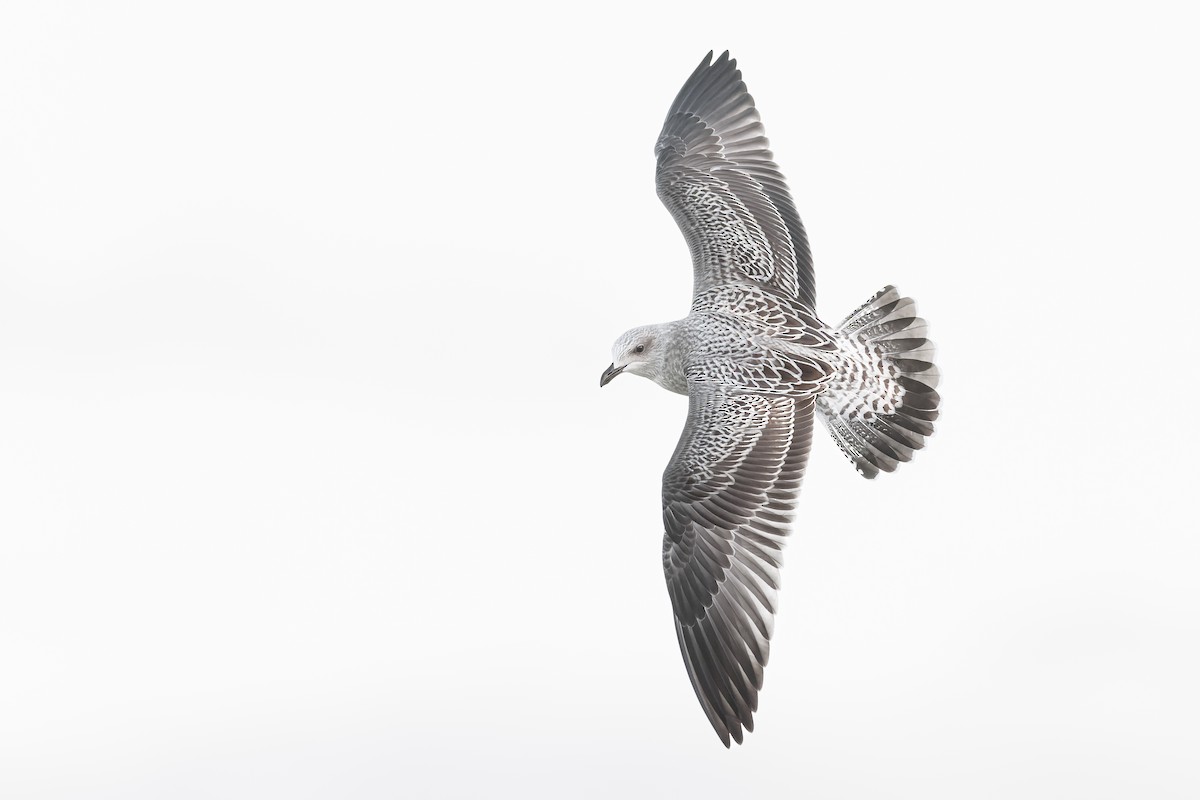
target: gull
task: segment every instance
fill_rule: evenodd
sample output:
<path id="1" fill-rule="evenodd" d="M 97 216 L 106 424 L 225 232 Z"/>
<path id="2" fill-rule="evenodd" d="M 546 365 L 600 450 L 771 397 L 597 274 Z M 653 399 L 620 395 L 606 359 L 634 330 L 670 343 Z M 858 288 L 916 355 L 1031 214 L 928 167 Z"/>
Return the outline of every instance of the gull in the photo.
<path id="1" fill-rule="evenodd" d="M 655 147 L 657 192 L 682 231 L 693 261 L 693 301 L 684 319 L 632 328 L 617 339 L 601 387 L 623 373 L 637 374 L 690 399 L 685 428 L 663 475 L 663 564 L 679 645 L 693 689 L 707 718 L 726 748 L 752 730 L 777 607 L 782 547 L 791 527 L 810 449 L 814 416 L 819 417 L 858 472 L 868 479 L 910 460 L 932 433 L 940 401 L 933 346 L 913 301 L 887 285 L 835 327 L 825 324 L 816 314 L 813 264 L 805 230 L 771 151 L 755 104 L 727 51 L 713 62 L 711 51 L 687 80 L 671 107 Z"/>

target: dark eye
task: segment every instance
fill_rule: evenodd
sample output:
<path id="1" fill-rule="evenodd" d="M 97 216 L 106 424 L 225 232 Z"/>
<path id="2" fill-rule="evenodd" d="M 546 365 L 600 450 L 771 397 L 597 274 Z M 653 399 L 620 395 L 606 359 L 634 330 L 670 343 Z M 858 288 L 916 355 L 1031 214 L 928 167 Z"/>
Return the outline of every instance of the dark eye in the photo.
<path id="1" fill-rule="evenodd" d="M 635 347 L 635 353 L 642 354 L 645 350 L 645 345 L 640 344 Z"/>

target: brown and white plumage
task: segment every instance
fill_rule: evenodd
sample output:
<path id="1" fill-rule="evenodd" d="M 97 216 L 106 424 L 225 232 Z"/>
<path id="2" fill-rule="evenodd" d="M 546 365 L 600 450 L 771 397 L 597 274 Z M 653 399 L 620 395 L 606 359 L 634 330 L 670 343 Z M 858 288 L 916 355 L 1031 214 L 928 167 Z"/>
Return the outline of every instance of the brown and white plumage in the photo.
<path id="1" fill-rule="evenodd" d="M 692 311 L 682 320 L 630 329 L 617 340 L 602 386 L 624 370 L 650 378 L 669 390 L 689 395 L 689 411 L 683 434 L 663 476 L 664 570 L 683 659 L 702 709 L 726 747 L 751 729 L 770 649 L 784 539 L 789 531 L 809 453 L 814 413 L 820 413 L 843 450 L 867 477 L 894 467 L 922 445 L 937 415 L 936 368 L 913 303 L 888 287 L 834 330 L 815 316 L 815 284 L 806 234 L 769 148 L 761 121 L 734 61 L 724 54 L 714 62 L 710 53 L 687 81 L 671 108 L 656 146 L 658 194 L 680 227 L 692 253 L 694 279 Z"/>

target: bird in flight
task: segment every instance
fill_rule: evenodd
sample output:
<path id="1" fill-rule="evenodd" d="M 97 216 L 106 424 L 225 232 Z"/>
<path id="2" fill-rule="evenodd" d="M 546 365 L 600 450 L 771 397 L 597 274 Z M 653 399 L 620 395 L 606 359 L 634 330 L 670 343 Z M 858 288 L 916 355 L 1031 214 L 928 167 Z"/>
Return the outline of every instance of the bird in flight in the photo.
<path id="1" fill-rule="evenodd" d="M 893 470 L 924 446 L 939 412 L 938 374 L 924 320 L 917 316 L 915 302 L 888 285 L 836 326 L 826 325 L 816 314 L 813 263 L 805 231 L 769 146 L 754 102 L 727 51 L 713 62 L 711 51 L 687 80 L 671 107 L 655 147 L 657 192 L 684 234 L 693 260 L 693 301 L 684 319 L 632 328 L 617 339 L 601 387 L 623 373 L 638 374 L 690 399 L 685 429 L 663 475 L 663 564 L 679 644 L 690 680 L 705 714 L 726 747 L 752 729 L 773 629 L 783 542 L 790 529 L 809 452 L 814 415 L 821 419 L 842 451 L 866 479 Z"/>

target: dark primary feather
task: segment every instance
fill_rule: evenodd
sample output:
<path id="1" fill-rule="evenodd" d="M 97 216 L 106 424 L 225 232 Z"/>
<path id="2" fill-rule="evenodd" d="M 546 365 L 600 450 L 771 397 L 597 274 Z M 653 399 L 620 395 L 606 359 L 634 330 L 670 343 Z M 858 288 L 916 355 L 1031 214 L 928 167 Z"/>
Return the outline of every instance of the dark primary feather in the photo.
<path id="1" fill-rule="evenodd" d="M 725 52 L 714 63 L 710 52 L 685 84 L 669 111 L 655 149 L 658 163 L 656 178 L 658 194 L 678 223 L 693 255 L 695 294 L 721 284 L 751 281 L 764 283 L 815 308 L 815 286 L 811 256 L 805 232 L 778 166 L 774 162 L 762 123 L 735 62 Z"/>
<path id="2" fill-rule="evenodd" d="M 771 636 L 781 561 L 781 548 L 802 481 L 811 440 L 813 399 L 726 391 L 699 382 L 690 386 L 688 423 L 663 478 L 664 538 L 663 561 L 680 647 L 693 686 L 707 717 L 726 746 L 743 738 L 743 729 L 751 732 Z"/>

